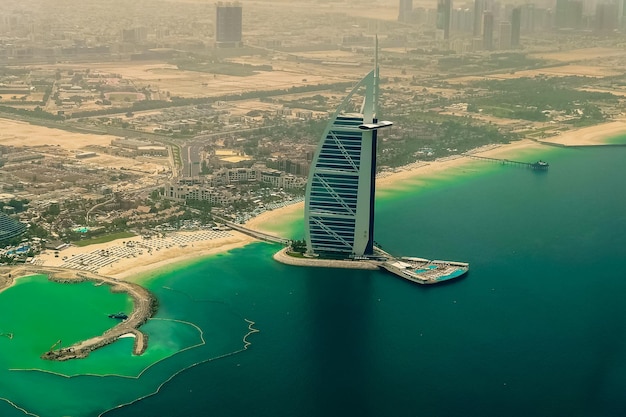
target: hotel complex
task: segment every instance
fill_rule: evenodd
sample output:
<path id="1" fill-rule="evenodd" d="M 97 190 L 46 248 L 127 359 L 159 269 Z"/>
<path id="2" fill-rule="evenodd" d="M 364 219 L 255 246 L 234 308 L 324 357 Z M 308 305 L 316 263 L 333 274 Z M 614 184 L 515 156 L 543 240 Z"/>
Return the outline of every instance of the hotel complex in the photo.
<path id="1" fill-rule="evenodd" d="M 309 172 L 305 198 L 305 231 L 306 251 L 305 256 L 289 256 L 287 247 L 274 256 L 281 262 L 294 265 L 367 269 L 384 269 L 404 279 L 421 284 L 434 284 L 463 276 L 469 271 L 469 264 L 462 262 L 432 260 L 414 257 L 397 258 L 374 246 L 374 213 L 377 135 L 378 129 L 391 126 L 392 122 L 378 121 L 379 72 L 377 63 L 375 69 L 359 82 L 344 100 L 328 123 L 314 156 Z M 356 99 L 362 97 L 360 112 L 352 112 L 359 107 Z"/>
<path id="2" fill-rule="evenodd" d="M 339 107 L 329 122 L 316 151 L 310 170 L 306 193 L 305 216 L 305 238 L 307 245 L 307 254 L 335 258 L 356 257 L 373 254 L 374 248 L 373 232 L 375 187 L 377 129 L 391 124 L 387 122 L 379 124 L 377 120 L 378 67 L 357 84 Z M 364 95 L 359 114 L 347 112 L 355 106 L 353 99 L 358 92 Z"/>

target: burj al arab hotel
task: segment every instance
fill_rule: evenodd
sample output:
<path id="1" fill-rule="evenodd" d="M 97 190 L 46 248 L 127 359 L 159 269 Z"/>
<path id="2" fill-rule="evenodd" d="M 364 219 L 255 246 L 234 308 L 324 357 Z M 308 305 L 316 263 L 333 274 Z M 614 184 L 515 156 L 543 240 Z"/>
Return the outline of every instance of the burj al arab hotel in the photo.
<path id="1" fill-rule="evenodd" d="M 307 255 L 334 258 L 352 258 L 372 255 L 374 251 L 374 214 L 377 132 L 379 128 L 391 126 L 392 122 L 378 122 L 379 71 L 377 67 L 358 83 L 343 101 L 329 122 L 315 153 L 310 170 L 306 191 L 305 206 L 305 238 L 307 246 Z M 360 104 L 355 103 L 356 97 L 363 98 Z"/>
<path id="2" fill-rule="evenodd" d="M 414 257 L 397 258 L 374 246 L 374 213 L 377 139 L 378 130 L 392 125 L 391 121 L 379 121 L 378 107 L 379 89 L 379 71 L 377 63 L 375 69 L 359 82 L 343 101 L 327 125 L 312 161 L 306 190 L 304 211 L 306 251 L 306 259 L 281 254 L 289 252 L 287 248 L 277 254 L 277 260 L 291 265 L 354 268 L 359 269 L 384 269 L 404 279 L 421 284 L 433 284 L 464 276 L 469 270 L 469 264 L 464 262 L 432 260 Z M 315 262 L 310 258 L 315 258 L 321 262 Z"/>

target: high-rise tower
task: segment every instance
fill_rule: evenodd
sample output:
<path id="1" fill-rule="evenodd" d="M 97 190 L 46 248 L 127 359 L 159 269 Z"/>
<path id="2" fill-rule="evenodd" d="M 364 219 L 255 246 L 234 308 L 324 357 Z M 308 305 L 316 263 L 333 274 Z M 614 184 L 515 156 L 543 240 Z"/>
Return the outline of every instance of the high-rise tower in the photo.
<path id="1" fill-rule="evenodd" d="M 494 17 L 491 11 L 485 11 L 483 17 L 483 48 L 486 50 L 493 50 L 493 39 L 494 21 Z"/>
<path id="2" fill-rule="evenodd" d="M 516 7 L 512 9 L 511 20 L 511 47 L 515 48 L 519 47 L 520 43 L 521 23 L 521 19 L 522 11 L 521 7 Z"/>
<path id="3" fill-rule="evenodd" d="M 216 30 L 216 46 L 221 47 L 239 47 L 242 43 L 242 7 L 240 3 L 236 2 L 218 2 L 216 5 L 216 22 L 215 26 Z"/>
<path id="4" fill-rule="evenodd" d="M 413 9 L 413 0 L 400 0 L 399 3 L 399 8 L 398 21 L 403 22 L 411 22 L 412 13 Z"/>
<path id="5" fill-rule="evenodd" d="M 485 4 L 484 0 L 475 0 L 474 4 L 473 25 L 473 37 L 479 37 L 482 33 L 482 21 Z"/>
<path id="6" fill-rule="evenodd" d="M 618 15 L 618 4 L 597 4 L 596 7 L 595 23 L 595 27 L 596 31 L 604 33 L 609 33 L 613 31 L 618 28 L 618 24 L 619 20 Z"/>
<path id="7" fill-rule="evenodd" d="M 499 49 L 506 50 L 511 48 L 511 32 L 512 34 L 511 26 L 511 22 L 503 21 L 499 23 L 498 33 L 499 43 Z"/>
<path id="8" fill-rule="evenodd" d="M 374 249 L 374 212 L 377 130 L 382 127 L 390 126 L 391 122 L 379 122 L 377 118 L 378 108 L 378 65 L 357 84 L 344 100 L 328 123 L 314 156 L 310 170 L 306 191 L 305 206 L 305 237 L 308 255 L 319 255 L 327 257 L 352 257 L 372 254 Z M 352 112 L 354 104 L 353 99 L 357 93 L 363 94 L 363 100 L 360 106 L 360 111 Z"/>
<path id="9" fill-rule="evenodd" d="M 436 24 L 436 28 L 443 31 L 443 38 L 447 40 L 450 36 L 451 23 L 452 5 L 452 0 L 438 0 L 437 7 L 437 20 Z"/>

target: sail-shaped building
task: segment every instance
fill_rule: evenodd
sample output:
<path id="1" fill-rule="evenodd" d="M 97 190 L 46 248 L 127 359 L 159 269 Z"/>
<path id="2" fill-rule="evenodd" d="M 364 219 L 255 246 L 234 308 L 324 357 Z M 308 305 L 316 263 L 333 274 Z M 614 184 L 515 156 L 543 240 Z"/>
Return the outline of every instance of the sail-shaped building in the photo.
<path id="1" fill-rule="evenodd" d="M 306 191 L 305 206 L 305 237 L 308 255 L 335 258 L 359 257 L 374 254 L 374 213 L 377 131 L 379 127 L 391 126 L 391 122 L 378 122 L 378 113 L 379 75 L 377 67 L 358 83 L 344 100 L 328 123 L 314 156 L 310 170 Z M 363 96 L 360 110 L 353 112 L 355 95 Z"/>
<path id="2" fill-rule="evenodd" d="M 464 262 L 433 260 L 415 257 L 396 257 L 374 246 L 374 211 L 377 135 L 380 128 L 391 126 L 391 122 L 378 120 L 379 73 L 377 64 L 375 69 L 356 85 L 340 105 L 326 127 L 316 151 L 310 168 L 305 198 L 305 230 L 306 252 L 304 260 L 300 251 L 294 251 L 295 256 L 290 255 L 292 247 L 285 248 L 275 255 L 276 260 L 290 265 L 368 269 L 384 269 L 404 279 L 421 284 L 433 284 L 464 276 L 469 270 L 469 264 Z M 361 99 L 360 104 L 356 105 L 357 99 Z"/>

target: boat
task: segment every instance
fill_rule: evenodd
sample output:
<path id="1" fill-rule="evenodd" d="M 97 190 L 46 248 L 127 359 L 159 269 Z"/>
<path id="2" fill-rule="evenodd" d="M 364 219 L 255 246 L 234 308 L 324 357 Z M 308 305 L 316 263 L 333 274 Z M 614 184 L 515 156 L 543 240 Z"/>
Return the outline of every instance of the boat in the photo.
<path id="1" fill-rule="evenodd" d="M 117 312 L 119 313 L 109 314 L 108 317 L 110 318 L 122 320 L 124 320 L 128 318 L 128 315 L 122 312 Z"/>
<path id="2" fill-rule="evenodd" d="M 408 257 L 394 258 L 380 264 L 380 267 L 404 279 L 421 284 L 434 284 L 462 277 L 469 271 L 469 264 L 464 262 L 435 260 L 430 260 L 422 258 Z"/>

